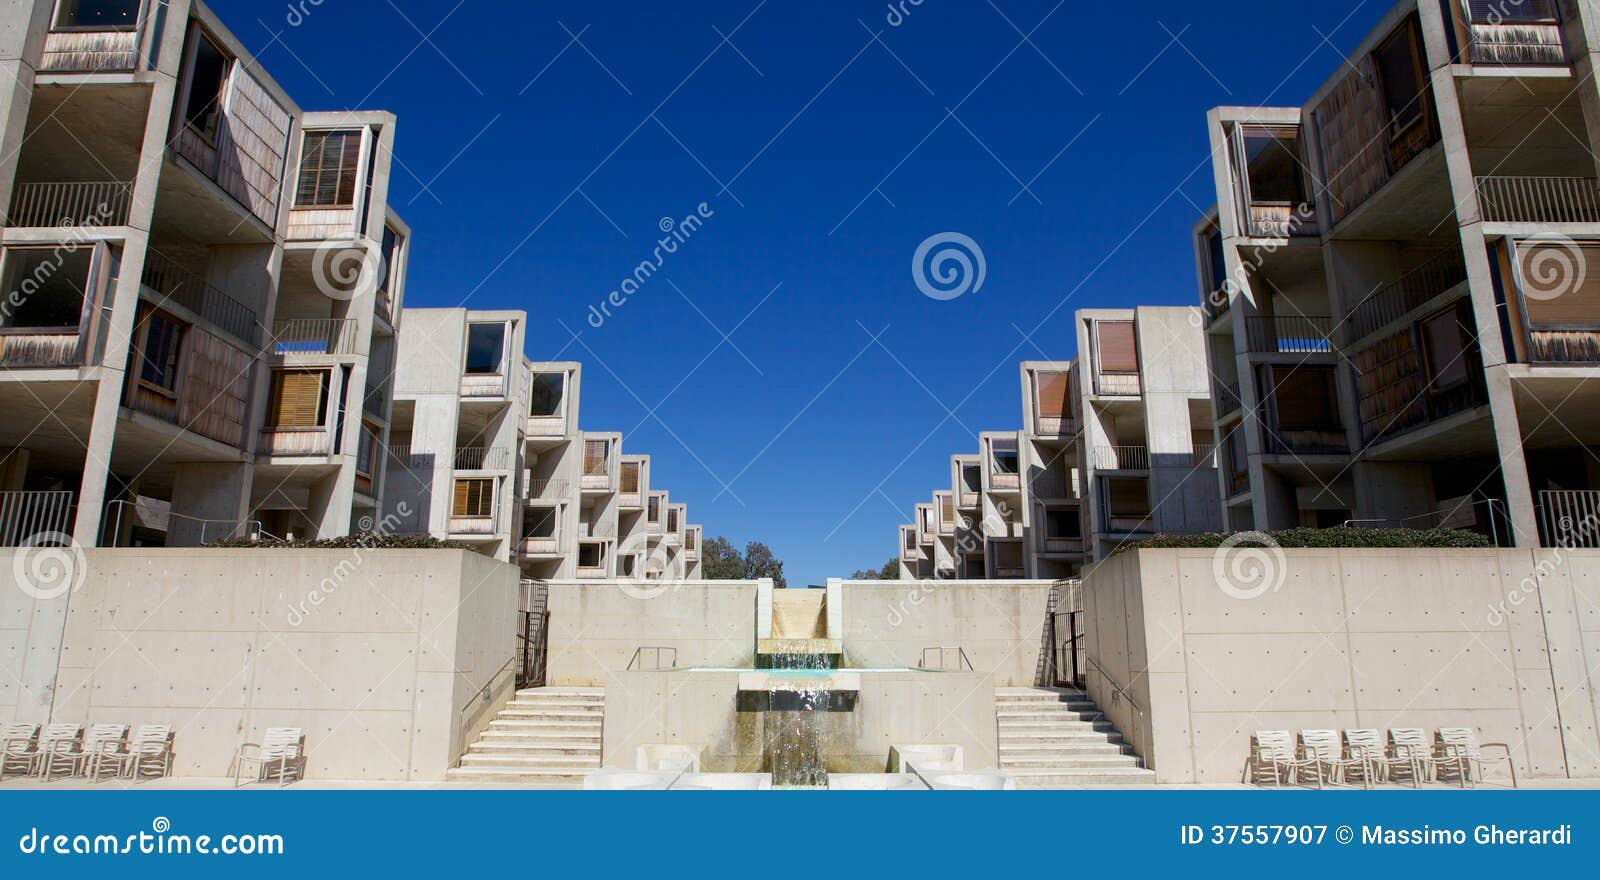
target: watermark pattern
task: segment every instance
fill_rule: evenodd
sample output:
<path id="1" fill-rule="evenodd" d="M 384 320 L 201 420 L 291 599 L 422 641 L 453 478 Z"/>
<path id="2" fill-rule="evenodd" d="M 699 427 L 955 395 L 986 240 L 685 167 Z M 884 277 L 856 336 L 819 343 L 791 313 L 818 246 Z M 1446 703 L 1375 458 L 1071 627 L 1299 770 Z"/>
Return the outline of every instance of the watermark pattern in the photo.
<path id="1" fill-rule="evenodd" d="M 50 259 L 40 263 L 20 279 L 0 304 L 0 317 L 7 325 L 28 300 L 65 267 L 67 257 L 77 252 L 81 247 L 92 244 L 88 231 L 103 226 L 114 216 L 110 206 L 103 202 L 96 207 L 94 215 L 78 222 L 71 218 L 62 218 L 58 227 L 67 231 L 67 240 L 53 245 Z"/>
<path id="2" fill-rule="evenodd" d="M 318 291 L 328 298 L 341 301 L 350 301 L 375 292 L 385 270 L 385 261 L 376 243 L 364 241 L 355 245 L 347 243 L 331 243 L 320 245 L 314 252 L 312 270 L 314 284 Z"/>
<path id="3" fill-rule="evenodd" d="M 1521 580 L 1517 587 L 1507 593 L 1505 599 L 1489 607 L 1486 622 L 1493 627 L 1500 627 L 1506 624 L 1510 610 L 1519 607 L 1538 594 L 1540 583 L 1549 578 L 1565 564 L 1567 553 L 1574 549 L 1592 546 L 1594 537 L 1600 532 L 1600 515 L 1590 513 L 1580 521 L 1575 521 L 1570 517 L 1563 517 L 1557 525 L 1559 536 L 1551 554 L 1541 556 L 1532 573 Z"/>
<path id="4" fill-rule="evenodd" d="M 286 23 L 292 28 L 298 28 L 308 20 L 315 9 L 322 6 L 328 0 L 298 0 L 287 5 Z"/>
<path id="5" fill-rule="evenodd" d="M 619 576 L 617 583 L 620 590 L 629 597 L 642 600 L 651 600 L 682 588 L 686 581 L 679 577 L 667 578 L 666 573 L 674 570 L 672 563 L 672 550 L 661 535 L 652 544 L 650 535 L 640 528 L 622 542 L 617 549 L 619 567 L 624 559 L 630 559 L 633 567 L 630 575 Z"/>
<path id="6" fill-rule="evenodd" d="M 945 232 L 930 237 L 923 241 L 915 251 L 912 262 L 913 278 L 918 288 L 925 296 L 938 301 L 950 301 L 981 290 L 987 276 L 987 260 L 982 249 L 974 239 L 962 233 Z"/>
<path id="7" fill-rule="evenodd" d="M 37 601 L 51 601 L 81 590 L 88 573 L 88 561 L 83 549 L 71 536 L 58 532 L 46 532 L 31 536 L 22 542 L 13 558 L 13 574 L 15 582 L 24 594 Z"/>
<path id="8" fill-rule="evenodd" d="M 1250 601 L 1281 590 L 1288 574 L 1286 555 L 1277 541 L 1265 533 L 1254 531 L 1232 535 L 1218 548 L 1213 557 L 1213 573 L 1217 586 L 1226 595 L 1239 601 Z"/>
<path id="9" fill-rule="evenodd" d="M 677 253 L 679 249 L 704 227 L 705 222 L 715 216 L 715 210 L 702 201 L 693 213 L 680 220 L 664 216 L 657 225 L 663 234 L 649 258 L 640 262 L 627 277 L 598 304 L 590 306 L 586 320 L 594 329 L 601 329 L 613 315 L 614 310 L 619 310 L 657 274 L 664 268 L 667 258 Z"/>
<path id="10" fill-rule="evenodd" d="M 1530 254 L 1524 265 L 1522 292 L 1527 299 L 1539 301 L 1550 301 L 1558 299 L 1581 288 L 1587 280 L 1587 261 L 1580 245 L 1568 237 L 1557 234 L 1539 234 L 1524 239 L 1518 245 Z"/>
<path id="11" fill-rule="evenodd" d="M 887 24 L 893 28 L 898 28 L 908 20 L 914 9 L 923 5 L 927 0 L 898 0 L 888 4 L 885 19 Z"/>

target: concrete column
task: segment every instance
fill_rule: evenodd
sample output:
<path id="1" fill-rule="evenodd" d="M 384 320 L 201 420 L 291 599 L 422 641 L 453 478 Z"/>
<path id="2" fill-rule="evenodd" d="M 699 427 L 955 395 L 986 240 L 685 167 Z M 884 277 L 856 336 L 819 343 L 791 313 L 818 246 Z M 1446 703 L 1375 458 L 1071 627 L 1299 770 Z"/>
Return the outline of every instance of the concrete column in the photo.
<path id="1" fill-rule="evenodd" d="M 247 518 L 254 470 L 253 464 L 241 463 L 183 463 L 176 466 L 171 503 L 172 516 L 168 533 L 168 546 L 192 547 L 241 534 L 238 527 Z"/>
<path id="2" fill-rule="evenodd" d="M 9 206 L 22 145 L 27 133 L 27 121 L 35 80 L 35 66 L 40 56 L 55 4 L 54 0 L 0 0 L 0 206 Z"/>
<path id="3" fill-rule="evenodd" d="M 350 533 L 352 514 L 350 502 L 354 488 L 354 471 L 351 467 L 344 467 L 312 484 L 308 494 L 307 517 L 316 530 L 316 534 L 306 537 L 322 539 L 346 536 Z"/>
<path id="4" fill-rule="evenodd" d="M 1505 368 L 1488 370 L 1487 385 L 1504 489 L 1516 547 L 1538 547 L 1540 543 L 1534 497 L 1529 480 L 1523 445 L 1523 437 L 1510 377 Z"/>

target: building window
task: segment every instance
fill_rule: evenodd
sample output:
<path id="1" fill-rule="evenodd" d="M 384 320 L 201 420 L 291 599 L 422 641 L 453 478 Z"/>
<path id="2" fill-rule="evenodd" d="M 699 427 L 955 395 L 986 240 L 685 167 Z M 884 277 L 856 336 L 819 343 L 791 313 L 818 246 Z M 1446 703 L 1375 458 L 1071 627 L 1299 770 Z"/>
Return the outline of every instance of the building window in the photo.
<path id="1" fill-rule="evenodd" d="M 1249 204 L 1262 205 L 1297 206 L 1304 203 L 1306 191 L 1298 133 L 1295 128 L 1246 128 L 1243 133 Z"/>
<path id="2" fill-rule="evenodd" d="M 184 108 L 184 123 L 208 141 L 215 138 L 222 107 L 222 99 L 231 62 L 227 55 L 214 43 L 202 33 L 195 39 L 189 86 Z"/>
<path id="3" fill-rule="evenodd" d="M 496 375 L 500 373 L 505 345 L 506 324 L 502 323 L 471 324 L 468 331 L 465 373 L 469 375 Z"/>
<path id="4" fill-rule="evenodd" d="M 1110 478 L 1106 480 L 1108 515 L 1115 520 L 1135 519 L 1140 521 L 1148 517 L 1151 512 L 1147 482 L 1143 479 L 1131 478 Z"/>
<path id="5" fill-rule="evenodd" d="M 995 441 L 992 445 L 992 457 L 994 468 L 993 473 L 1000 475 L 1015 475 L 1020 473 L 1019 454 L 1017 444 L 1013 441 Z"/>
<path id="6" fill-rule="evenodd" d="M 1424 119 L 1426 106 L 1422 98 L 1422 85 L 1425 75 L 1420 49 L 1416 43 L 1413 29 L 1408 24 L 1388 39 L 1373 55 L 1373 62 L 1379 77 L 1391 139 Z"/>
<path id="7" fill-rule="evenodd" d="M 297 207 L 353 207 L 360 161 L 362 131 L 358 130 L 305 132 L 296 199 Z"/>
<path id="8" fill-rule="evenodd" d="M 176 389 L 180 346 L 183 327 L 169 316 L 162 312 L 150 310 L 141 325 L 143 332 L 141 351 L 142 362 L 139 372 L 141 383 L 170 393 Z"/>
<path id="9" fill-rule="evenodd" d="M 391 291 L 391 282 L 396 274 L 397 265 L 404 242 L 404 236 L 391 227 L 386 225 L 383 232 L 381 247 L 382 262 L 377 290 L 387 293 Z"/>
<path id="10" fill-rule="evenodd" d="M 330 373 L 325 370 L 281 370 L 274 372 L 269 397 L 267 424 L 269 428 L 317 428 L 324 424 L 327 413 Z"/>
<path id="11" fill-rule="evenodd" d="M 1082 535 L 1081 520 L 1077 510 L 1064 508 L 1048 510 L 1046 514 L 1046 538 L 1068 540 L 1081 539 Z"/>
<path id="12" fill-rule="evenodd" d="M 1138 352 L 1135 323 L 1131 321 L 1100 321 L 1095 324 L 1099 371 L 1103 374 L 1137 374 L 1139 370 Z"/>
<path id="13" fill-rule="evenodd" d="M 535 375 L 532 380 L 530 399 L 530 415 L 534 417 L 555 417 L 561 415 L 561 407 L 564 390 L 564 375 L 560 373 Z"/>
<path id="14" fill-rule="evenodd" d="M 141 0 L 60 0 L 54 27 L 58 30 L 84 30 L 107 31 L 134 30 L 137 25 Z"/>
<path id="15" fill-rule="evenodd" d="M 962 465 L 961 470 L 963 487 L 968 493 L 980 493 L 982 485 L 981 468 L 977 465 Z"/>
<path id="16" fill-rule="evenodd" d="M 1517 253 L 1521 279 L 1521 297 L 1529 322 L 1537 329 L 1591 328 L 1600 324 L 1600 245 L 1589 243 L 1533 241 L 1518 242 Z M 1547 267 L 1572 267 L 1553 274 Z M 1554 284 L 1542 284 L 1541 279 L 1555 278 Z"/>
<path id="17" fill-rule="evenodd" d="M 35 248 L 7 249 L 3 253 L 4 271 L 4 307 L 0 309 L 0 329 L 58 330 L 62 333 L 77 333 L 84 313 L 90 269 L 90 247 L 82 247 L 69 250 Z"/>
<path id="18" fill-rule="evenodd" d="M 523 519 L 522 538 L 527 539 L 551 539 L 556 537 L 557 511 L 553 508 L 538 508 L 527 511 Z"/>
<path id="19" fill-rule="evenodd" d="M 604 566 L 603 544 L 591 542 L 580 544 L 578 550 L 578 567 L 583 568 L 599 568 Z"/>
<path id="20" fill-rule="evenodd" d="M 653 496 L 648 499 L 647 508 L 647 520 L 652 523 L 660 522 L 660 498 L 657 496 Z"/>
<path id="21" fill-rule="evenodd" d="M 668 511 L 667 531 L 674 533 L 679 532 L 679 517 L 677 509 L 673 509 Z"/>
<path id="22" fill-rule="evenodd" d="M 490 479 L 455 480 L 453 506 L 453 516 L 468 518 L 487 518 L 492 516 L 493 507 L 494 481 Z"/>
<path id="23" fill-rule="evenodd" d="M 1071 415 L 1070 392 L 1070 380 L 1068 372 L 1040 372 L 1036 376 L 1038 403 L 1038 416 L 1047 419 L 1067 419 Z"/>
<path id="24" fill-rule="evenodd" d="M 636 577 L 638 555 L 626 555 L 619 558 L 619 576 L 624 577 Z"/>
<path id="25" fill-rule="evenodd" d="M 640 492 L 640 476 L 641 462 L 624 462 L 621 466 L 621 492 L 629 494 Z"/>
<path id="26" fill-rule="evenodd" d="M 1433 393 L 1441 393 L 1463 386 L 1471 380 L 1471 366 L 1469 362 L 1470 331 L 1462 324 L 1463 316 L 1455 307 L 1423 321 L 1421 328 L 1425 355 Z"/>
<path id="27" fill-rule="evenodd" d="M 1274 383 L 1272 394 L 1277 416 L 1276 425 L 1280 431 L 1339 431 L 1342 425 L 1338 410 L 1335 368 L 1326 366 L 1300 366 L 1283 371 L 1275 369 L 1270 372 Z"/>
<path id="28" fill-rule="evenodd" d="M 609 456 L 609 440 L 586 440 L 585 444 L 584 463 L 584 476 L 604 476 L 608 474 Z"/>

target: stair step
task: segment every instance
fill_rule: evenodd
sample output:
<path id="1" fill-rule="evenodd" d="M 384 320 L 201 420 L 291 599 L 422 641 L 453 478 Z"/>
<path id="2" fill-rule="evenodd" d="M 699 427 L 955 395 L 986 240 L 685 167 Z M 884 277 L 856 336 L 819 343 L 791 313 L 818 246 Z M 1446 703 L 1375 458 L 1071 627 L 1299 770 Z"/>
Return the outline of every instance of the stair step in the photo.
<path id="1" fill-rule="evenodd" d="M 1108 723 L 1098 724 L 1077 722 L 1069 724 L 1046 726 L 1014 727 L 1003 724 L 999 729 L 1000 740 L 1054 739 L 1069 735 L 1110 735 L 1119 733 L 1114 726 Z"/>
<path id="2" fill-rule="evenodd" d="M 1019 788 L 1042 788 L 1076 786 L 1122 785 L 1143 785 L 1154 784 L 1155 776 L 1153 771 L 1140 768 L 1086 768 L 1079 770 L 1050 769 L 1012 769 L 1007 771 L 1016 781 Z"/>
<path id="3" fill-rule="evenodd" d="M 540 688 L 524 688 L 516 691 L 517 697 L 534 696 L 583 697 L 604 699 L 605 689 L 601 687 L 594 688 L 574 687 L 542 687 Z"/>
<path id="4" fill-rule="evenodd" d="M 1065 756 L 1057 754 L 1025 755 L 1004 754 L 1000 759 L 1001 769 L 1070 769 L 1126 767 L 1140 768 L 1140 761 L 1136 756 L 1116 754 L 1101 755 L 1091 754 L 1075 756 Z"/>
<path id="5" fill-rule="evenodd" d="M 488 767 L 458 767 L 447 770 L 447 781 L 461 781 L 518 784 L 570 788 L 580 788 L 583 780 L 594 769 L 581 767 L 563 768 L 551 768 L 521 771 L 511 769 Z"/>
<path id="6" fill-rule="evenodd" d="M 1095 727 L 1099 725 L 1111 725 L 1110 721 L 1102 716 L 1085 713 L 1074 713 L 1057 716 L 1008 715 L 1004 714 L 996 715 L 1001 729 L 1016 729 L 1021 730 L 1045 728 L 1054 726 L 1077 727 Z"/>
<path id="7" fill-rule="evenodd" d="M 488 767 L 519 768 L 579 767 L 598 768 L 601 762 L 597 751 L 588 756 L 554 754 L 550 755 L 513 753 L 501 754 L 496 753 L 484 754 L 470 752 L 462 756 L 461 767 L 480 766 Z"/>
<path id="8" fill-rule="evenodd" d="M 1022 754 L 1047 753 L 1066 755 L 1117 755 L 1134 754 L 1133 748 L 1124 742 L 1055 740 L 1039 742 L 1032 742 L 1009 740 L 1000 740 L 999 752 L 1002 756 L 1013 753 Z"/>
<path id="9" fill-rule="evenodd" d="M 536 720 L 559 720 L 579 722 L 603 720 L 604 715 L 602 711 L 590 712 L 570 709 L 550 710 L 522 707 L 507 707 L 498 714 L 497 718 L 509 720 L 513 719 Z"/>
<path id="10" fill-rule="evenodd" d="M 525 698 L 517 698 L 507 704 L 507 708 L 512 708 L 548 711 L 603 713 L 605 708 L 604 702 L 589 702 L 566 700 L 533 700 Z"/>

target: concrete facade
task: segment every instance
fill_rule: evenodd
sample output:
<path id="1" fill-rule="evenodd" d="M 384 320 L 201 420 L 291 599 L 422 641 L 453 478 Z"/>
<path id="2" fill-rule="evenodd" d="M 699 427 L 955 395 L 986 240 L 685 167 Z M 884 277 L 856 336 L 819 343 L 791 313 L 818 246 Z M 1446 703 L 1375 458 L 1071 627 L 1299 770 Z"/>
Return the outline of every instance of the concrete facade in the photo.
<path id="1" fill-rule="evenodd" d="M 1064 362 L 1026 362 L 1021 365 L 1023 430 L 980 434 L 978 453 L 951 457 L 951 489 L 935 492 L 930 504 L 918 505 L 912 526 L 901 526 L 898 545 L 901 579 L 1057 579 L 1077 576 L 1085 564 L 1104 557 L 1124 543 L 1159 532 L 1202 532 L 1220 529 L 1204 340 L 1200 311 L 1192 308 L 1144 307 L 1136 309 L 1078 311 L 1074 321 L 1079 358 Z"/>
<path id="2" fill-rule="evenodd" d="M 548 583 L 549 647 L 547 681 L 550 686 L 604 686 L 609 673 L 664 667 L 754 668 L 757 637 L 757 594 L 763 581 L 706 581 L 656 585 L 632 582 L 553 581 Z"/>
<path id="3" fill-rule="evenodd" d="M 1600 9 L 1593 3 L 1442 4 L 1410 1 L 1397 4 L 1304 107 L 1219 107 L 1207 116 L 1218 204 L 1194 229 L 1200 293 L 1204 303 L 1226 521 L 1235 530 L 1354 524 L 1474 529 L 1506 547 L 1600 546 L 1594 527 L 1576 533 L 1562 522 L 1589 519 L 1600 510 L 1600 473 L 1593 450 L 1600 433 L 1594 417 L 1600 365 L 1600 304 L 1586 281 L 1600 265 L 1600 204 L 1595 197 L 1600 94 L 1592 76 Z"/>
<path id="4" fill-rule="evenodd" d="M 1472 727 L 1481 741 L 1509 744 L 1520 778 L 1595 778 L 1600 772 L 1594 661 L 1600 648 L 1600 553 L 1593 551 L 1483 550 L 1290 550 L 1257 558 L 1265 577 L 1245 590 L 1225 590 L 1246 560 L 1236 551 L 1133 551 L 1095 565 L 1083 581 L 1090 694 L 1164 784 L 1239 781 L 1256 730 Z"/>
<path id="5" fill-rule="evenodd" d="M 650 456 L 624 454 L 621 434 L 580 430 L 581 370 L 580 364 L 533 362 L 523 356 L 528 314 L 520 311 L 488 312 L 457 309 L 410 309 L 400 335 L 401 366 L 396 377 L 393 440 L 389 450 L 393 486 L 385 500 L 386 520 L 397 532 L 423 534 L 470 545 L 487 555 L 517 564 L 529 580 L 612 579 L 676 582 L 700 578 L 702 527 L 688 522 L 686 505 L 672 503 L 669 493 L 653 486 Z"/>
<path id="6" fill-rule="evenodd" d="M 466 551 L 343 551 L 90 549 L 76 591 L 31 599 L 16 581 L 9 554 L 0 567 L 0 633 L 6 685 L 0 685 L 0 718 L 38 722 L 170 723 L 176 730 L 174 776 L 226 778 L 236 747 L 275 726 L 305 729 L 309 776 L 318 779 L 440 781 L 472 736 L 508 696 L 514 684 L 515 618 L 519 580 L 516 568 Z M 62 619 L 64 631 L 39 622 Z"/>
<path id="7" fill-rule="evenodd" d="M 82 546 L 188 546 L 253 535 L 329 537 L 347 534 L 378 509 L 396 325 L 402 308 L 410 231 L 386 202 L 397 121 L 387 112 L 304 112 L 262 69 L 206 6 L 190 0 L 133 4 L 126 22 L 108 16 L 77 21 L 78 5 L 45 0 L 12 0 L 0 6 L 5 22 L 0 58 L 8 83 L 0 100 L 0 141 L 10 146 L 0 167 L 0 284 L 22 305 L 5 315 L 0 360 L 0 407 L 13 415 L 0 430 L 0 457 L 6 460 L 0 521 L 8 545 L 40 533 L 65 534 Z"/>

